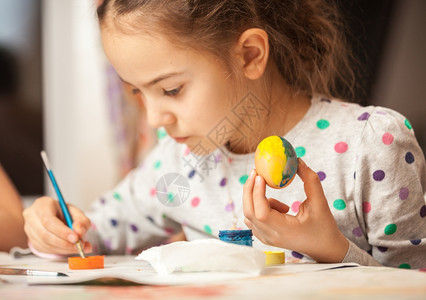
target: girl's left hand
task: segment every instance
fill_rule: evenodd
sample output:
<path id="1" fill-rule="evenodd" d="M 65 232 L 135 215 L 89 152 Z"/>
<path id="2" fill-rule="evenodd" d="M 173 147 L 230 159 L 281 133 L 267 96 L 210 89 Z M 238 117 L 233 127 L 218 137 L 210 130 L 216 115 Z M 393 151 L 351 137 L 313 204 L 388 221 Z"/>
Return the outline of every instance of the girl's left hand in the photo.
<path id="1" fill-rule="evenodd" d="M 243 188 L 243 206 L 246 225 L 252 230 L 254 235 L 262 242 L 273 246 L 297 251 L 306 254 L 318 262 L 341 262 L 347 253 L 349 242 L 340 231 L 327 203 L 318 175 L 299 158 L 298 175 L 304 183 L 304 189 L 307 198 L 300 206 L 296 216 L 287 215 L 289 207 L 274 198 L 265 198 L 266 186 L 265 180 L 253 170 Z"/>

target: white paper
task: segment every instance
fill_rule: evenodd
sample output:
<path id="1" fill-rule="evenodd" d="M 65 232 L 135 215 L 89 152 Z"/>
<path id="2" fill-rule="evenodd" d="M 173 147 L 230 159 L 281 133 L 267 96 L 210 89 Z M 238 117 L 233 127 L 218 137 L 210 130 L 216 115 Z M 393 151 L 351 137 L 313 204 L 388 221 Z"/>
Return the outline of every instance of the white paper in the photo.
<path id="1" fill-rule="evenodd" d="M 141 284 L 158 285 L 208 284 L 214 284 L 250 278 L 254 278 L 264 275 L 268 276 L 272 275 L 275 276 L 302 273 L 307 273 L 324 270 L 335 267 L 353 266 L 357 264 L 328 264 L 306 263 L 295 263 L 272 266 L 265 267 L 260 275 L 254 275 L 250 273 L 238 272 L 176 272 L 164 275 L 157 273 L 150 264 L 146 261 L 135 260 L 135 256 L 105 256 L 105 266 L 103 269 L 81 270 L 70 270 L 66 259 L 58 260 L 51 260 L 33 256 L 23 257 L 18 259 L 6 253 L 0 252 L 0 267 L 24 268 L 60 272 L 67 274 L 69 277 L 52 277 L 42 276 L 0 275 L 0 282 L 3 284 L 29 284 L 33 285 L 44 284 L 58 284 L 85 283 L 92 280 L 101 280 L 107 278 L 115 278 Z M 220 253 L 215 253 L 215 255 L 220 255 Z"/>
<path id="2" fill-rule="evenodd" d="M 260 250 L 247 246 L 237 245 L 225 242 L 215 239 L 202 239 L 191 241 L 182 241 L 151 248 L 142 252 L 136 259 L 148 261 L 155 270 L 160 274 L 170 274 L 177 271 L 186 272 L 240 272 L 254 274 L 259 274 L 265 265 L 265 254 Z"/>

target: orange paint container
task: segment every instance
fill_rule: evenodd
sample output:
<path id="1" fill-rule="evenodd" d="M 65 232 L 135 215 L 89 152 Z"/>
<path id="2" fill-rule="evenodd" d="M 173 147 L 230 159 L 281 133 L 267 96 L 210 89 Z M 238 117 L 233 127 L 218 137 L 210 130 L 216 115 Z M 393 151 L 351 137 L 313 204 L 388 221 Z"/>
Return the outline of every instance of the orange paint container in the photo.
<path id="1" fill-rule="evenodd" d="M 69 257 L 68 260 L 69 269 L 75 270 L 88 269 L 99 269 L 104 268 L 104 257 L 103 255 L 101 256 L 89 256 L 85 258 L 77 257 Z"/>

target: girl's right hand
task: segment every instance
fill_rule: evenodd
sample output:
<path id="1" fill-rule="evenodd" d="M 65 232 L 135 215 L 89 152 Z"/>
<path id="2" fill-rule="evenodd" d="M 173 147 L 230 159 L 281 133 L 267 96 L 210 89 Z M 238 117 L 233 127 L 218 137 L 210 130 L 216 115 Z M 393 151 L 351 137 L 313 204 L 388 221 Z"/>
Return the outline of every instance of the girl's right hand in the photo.
<path id="1" fill-rule="evenodd" d="M 55 254 L 66 255 L 79 253 L 75 244 L 90 228 L 91 223 L 81 210 L 72 205 L 68 204 L 68 208 L 73 220 L 73 230 L 69 228 L 66 224 L 58 201 L 49 197 L 42 197 L 35 200 L 33 204 L 24 210 L 23 214 L 25 221 L 24 229 L 28 237 L 28 241 L 34 249 L 40 252 L 48 254 Z M 92 249 L 90 243 L 83 242 L 84 251 L 90 253 Z"/>

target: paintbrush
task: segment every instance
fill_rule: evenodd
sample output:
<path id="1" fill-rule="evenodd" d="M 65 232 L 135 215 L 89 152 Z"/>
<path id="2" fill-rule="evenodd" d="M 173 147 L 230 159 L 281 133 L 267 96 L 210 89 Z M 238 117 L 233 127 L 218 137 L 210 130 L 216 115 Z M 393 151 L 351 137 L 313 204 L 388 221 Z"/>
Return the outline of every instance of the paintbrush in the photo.
<path id="1" fill-rule="evenodd" d="M 50 164 L 45 151 L 41 151 L 41 156 L 46 170 L 57 195 L 59 203 L 67 224 L 69 228 L 73 229 L 73 225 L 72 227 L 73 222 L 67 206 L 58 185 L 52 171 L 50 167 Z M 75 243 L 78 250 L 79 254 L 82 258 L 85 258 L 85 256 L 82 245 L 80 240 Z"/>
<path id="2" fill-rule="evenodd" d="M 68 276 L 67 274 L 59 272 L 51 271 L 46 271 L 29 269 L 11 268 L 0 268 L 0 275 L 16 275 L 37 276 L 56 276 L 54 277 L 63 276 Z"/>

